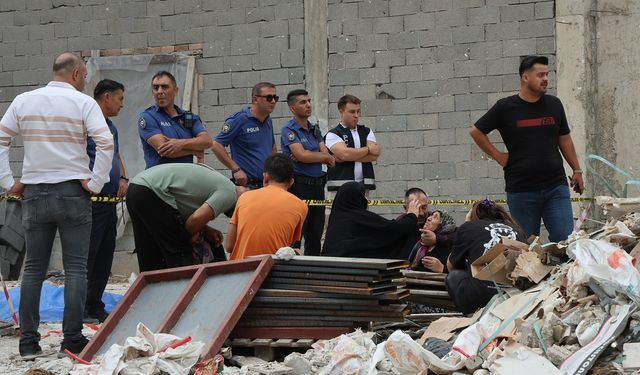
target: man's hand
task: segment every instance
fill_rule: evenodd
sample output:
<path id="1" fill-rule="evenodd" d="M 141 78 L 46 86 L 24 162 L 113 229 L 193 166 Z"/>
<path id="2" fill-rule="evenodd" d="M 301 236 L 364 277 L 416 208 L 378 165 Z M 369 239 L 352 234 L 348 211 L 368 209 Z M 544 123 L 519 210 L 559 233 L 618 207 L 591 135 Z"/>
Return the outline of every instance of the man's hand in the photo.
<path id="1" fill-rule="evenodd" d="M 241 169 L 240 170 L 232 174 L 235 180 L 235 184 L 239 186 L 246 186 L 248 182 L 248 177 L 245 172 Z"/>
<path id="2" fill-rule="evenodd" d="M 378 143 L 374 142 L 368 142 L 369 152 L 370 154 L 378 156 L 379 154 L 380 156 L 380 147 Z"/>
<path id="3" fill-rule="evenodd" d="M 326 154 L 326 158 L 325 159 L 324 164 L 328 165 L 330 167 L 334 167 L 336 162 L 335 157 L 329 154 Z"/>
<path id="4" fill-rule="evenodd" d="M 581 172 L 574 172 L 572 177 L 570 179 L 570 185 L 573 190 L 577 193 L 581 195 L 584 191 L 585 186 L 584 185 L 583 177 Z"/>
<path id="5" fill-rule="evenodd" d="M 421 241 L 420 239 L 421 244 L 425 245 L 426 246 L 432 246 L 436 244 L 436 236 L 434 232 L 430 230 L 422 228 L 418 230 L 421 232 Z"/>
<path id="6" fill-rule="evenodd" d="M 117 197 L 121 198 L 125 196 L 127 192 L 128 186 L 128 181 L 124 180 L 125 179 L 120 178 L 119 182 L 119 186 L 117 194 Z"/>
<path id="7" fill-rule="evenodd" d="M 194 153 L 194 155 L 196 158 L 196 162 L 199 163 L 204 163 L 204 151 L 198 151 Z"/>
<path id="8" fill-rule="evenodd" d="M 437 258 L 430 256 L 424 256 L 421 261 L 424 267 L 429 270 L 433 272 L 442 273 L 444 270 L 444 266 L 441 261 Z"/>
<path id="9" fill-rule="evenodd" d="M 412 213 L 418 217 L 420 213 L 420 208 L 421 204 L 419 200 L 415 199 L 414 199 L 407 204 L 406 210 L 407 214 Z"/>
<path id="10" fill-rule="evenodd" d="M 203 231 L 204 238 L 215 247 L 219 246 L 222 244 L 223 240 L 223 236 L 222 232 L 216 229 L 212 228 L 206 225 Z"/>
<path id="11" fill-rule="evenodd" d="M 88 185 L 89 179 L 82 179 L 84 180 L 79 180 L 83 189 L 90 193 L 92 195 L 96 195 L 100 192 L 94 192 L 89 189 Z"/>
<path id="12" fill-rule="evenodd" d="M 11 188 L 7 193 L 7 195 L 12 196 L 16 196 L 23 197 L 25 186 L 23 183 L 19 182 L 15 182 L 13 186 Z"/>
<path id="13" fill-rule="evenodd" d="M 505 152 L 501 152 L 495 157 L 495 161 L 502 167 L 506 167 L 508 161 L 509 155 L 509 154 Z"/>
<path id="14" fill-rule="evenodd" d="M 164 143 L 159 146 L 157 150 L 159 155 L 163 157 L 176 157 L 183 149 L 185 144 L 185 140 L 181 139 L 167 138 Z"/>

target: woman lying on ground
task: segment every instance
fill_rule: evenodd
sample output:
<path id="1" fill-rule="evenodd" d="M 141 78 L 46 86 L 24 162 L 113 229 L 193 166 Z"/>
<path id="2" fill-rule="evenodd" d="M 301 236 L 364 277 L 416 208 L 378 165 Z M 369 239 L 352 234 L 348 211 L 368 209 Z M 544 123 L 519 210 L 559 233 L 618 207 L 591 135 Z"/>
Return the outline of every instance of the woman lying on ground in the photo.
<path id="1" fill-rule="evenodd" d="M 368 202 L 365 196 L 364 186 L 357 182 L 348 182 L 340 187 L 333 202 L 321 255 L 330 256 L 389 259 L 394 259 L 398 257 L 394 250 L 397 246 L 397 243 L 407 237 L 416 227 L 420 203 L 416 200 L 408 203 L 408 214 L 397 220 L 390 220 L 367 210 Z"/>
<path id="2" fill-rule="evenodd" d="M 444 273 L 448 272 L 447 264 L 447 260 L 451 251 L 451 241 L 446 241 L 436 242 L 436 235 L 452 234 L 456 229 L 456 225 L 454 219 L 448 214 L 439 210 L 435 210 L 427 218 L 423 227 L 420 231 L 422 232 L 421 238 L 414 246 L 409 258 L 412 270 Z"/>
<path id="3" fill-rule="evenodd" d="M 515 240 L 524 241 L 526 237 L 519 224 L 500 206 L 488 199 L 484 199 L 475 203 L 467 214 L 466 221 L 457 229 L 448 263 L 449 273 L 445 280 L 446 287 L 453 302 L 465 314 L 471 314 L 479 308 L 484 307 L 497 292 L 493 282 L 480 280 L 472 277 L 470 267 L 473 262 L 500 241 L 504 237 Z"/>

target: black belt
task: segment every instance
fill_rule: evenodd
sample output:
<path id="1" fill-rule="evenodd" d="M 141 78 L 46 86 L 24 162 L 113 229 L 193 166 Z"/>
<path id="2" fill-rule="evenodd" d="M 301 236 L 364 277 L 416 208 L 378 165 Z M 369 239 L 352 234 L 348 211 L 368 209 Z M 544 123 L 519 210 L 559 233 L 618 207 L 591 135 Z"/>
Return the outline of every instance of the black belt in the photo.
<path id="1" fill-rule="evenodd" d="M 263 186 L 263 182 L 262 180 L 248 179 L 248 180 L 246 184 L 247 187 L 254 189 L 262 188 Z M 236 180 L 233 177 L 229 179 L 235 184 L 236 184 Z"/>
<path id="2" fill-rule="evenodd" d="M 297 183 L 313 186 L 324 186 L 326 182 L 326 178 L 325 176 L 317 177 L 313 177 L 301 175 L 294 175 L 294 181 Z"/>

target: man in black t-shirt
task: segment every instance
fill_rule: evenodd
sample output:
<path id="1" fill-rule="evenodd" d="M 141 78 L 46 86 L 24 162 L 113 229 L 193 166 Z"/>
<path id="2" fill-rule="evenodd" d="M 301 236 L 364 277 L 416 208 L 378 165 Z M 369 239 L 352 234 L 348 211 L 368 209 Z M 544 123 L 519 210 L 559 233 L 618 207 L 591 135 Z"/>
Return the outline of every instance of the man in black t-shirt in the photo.
<path id="1" fill-rule="evenodd" d="M 563 107 L 559 99 L 546 93 L 548 82 L 548 58 L 543 56 L 527 56 L 522 60 L 519 71 L 521 79 L 521 85 L 519 94 L 501 99 L 471 127 L 470 135 L 481 149 L 503 167 L 506 183 L 507 201 L 511 214 L 529 235 L 533 234 L 538 235 L 540 231 L 540 220 L 543 220 L 549 233 L 549 240 L 554 242 L 565 240 L 573 229 L 573 217 L 569 191 L 563 165 L 563 156 L 573 171 L 570 181 L 571 186 L 575 192 L 582 194 L 584 187 L 581 171 Z M 492 144 L 487 135 L 494 130 L 499 130 L 508 152 L 501 152 Z"/>

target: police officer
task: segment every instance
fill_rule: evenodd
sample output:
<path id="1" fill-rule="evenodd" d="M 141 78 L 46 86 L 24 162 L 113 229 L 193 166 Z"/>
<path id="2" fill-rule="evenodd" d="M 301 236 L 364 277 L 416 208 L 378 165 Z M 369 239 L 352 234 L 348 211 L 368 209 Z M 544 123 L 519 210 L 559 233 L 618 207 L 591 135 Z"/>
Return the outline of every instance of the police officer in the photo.
<path id="1" fill-rule="evenodd" d="M 281 128 L 281 148 L 283 153 L 291 157 L 294 161 L 294 182 L 289 191 L 301 199 L 324 199 L 324 187 L 326 180 L 322 165 L 335 166 L 335 160 L 325 146 L 319 126 L 311 124 L 308 120 L 312 113 L 311 100 L 307 91 L 300 89 L 290 91 L 287 97 L 287 102 L 294 117 Z M 310 206 L 302 231 L 304 242 L 304 255 L 319 255 L 321 248 L 321 238 L 324 227 L 325 215 L 325 209 L 321 206 Z"/>
<path id="2" fill-rule="evenodd" d="M 231 170 L 233 176 L 232 180 L 239 186 L 246 186 L 250 188 L 257 188 L 262 187 L 262 176 L 265 160 L 271 155 L 276 153 L 276 149 L 272 121 L 270 115 L 273 111 L 279 98 L 276 94 L 275 86 L 268 82 L 260 82 L 252 88 L 252 105 L 233 114 L 226 119 L 221 131 L 215 138 L 213 142 L 212 150 L 220 162 Z M 230 146 L 231 158 L 226 150 L 225 146 Z"/>
<path id="3" fill-rule="evenodd" d="M 175 105 L 174 101 L 179 89 L 174 76 L 166 71 L 160 71 L 152 77 L 152 93 L 156 104 L 142 112 L 138 121 L 138 130 L 142 145 L 147 169 L 159 164 L 179 162 L 184 163 L 192 163 L 194 154 L 198 158 L 198 162 L 204 162 L 204 150 L 211 147 L 212 139 L 205 129 L 200 117 Z"/>

